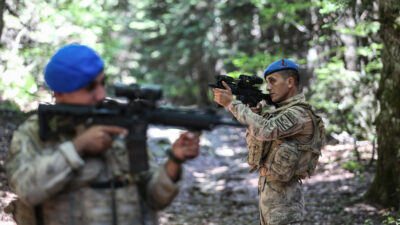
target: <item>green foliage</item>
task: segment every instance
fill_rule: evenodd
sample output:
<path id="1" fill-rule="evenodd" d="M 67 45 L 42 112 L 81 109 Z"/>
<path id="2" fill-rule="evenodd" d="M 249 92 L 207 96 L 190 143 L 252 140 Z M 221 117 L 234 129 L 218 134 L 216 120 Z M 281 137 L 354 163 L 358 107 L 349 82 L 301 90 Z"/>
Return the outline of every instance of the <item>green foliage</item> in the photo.
<path id="1" fill-rule="evenodd" d="M 388 213 L 384 213 L 383 216 L 385 217 L 385 221 L 384 219 L 383 224 L 387 225 L 388 224 L 400 225 L 400 218 L 397 218 L 393 217 Z"/>
<path id="2" fill-rule="evenodd" d="M 315 107 L 326 119 L 328 131 L 338 133 L 345 131 L 361 139 L 373 139 L 375 135 L 374 122 L 377 113 L 375 94 L 382 64 L 379 58 L 382 45 L 374 40 L 380 25 L 375 19 L 367 0 L 362 0 L 361 5 L 351 0 L 329 0 L 295 1 L 263 0 L 219 1 L 150 0 L 140 1 L 95 0 L 81 1 L 74 0 L 48 1 L 29 0 L 25 1 L 12 1 L 14 13 L 4 12 L 5 24 L 0 51 L 0 98 L 12 101 L 21 108 L 28 110 L 34 108 L 38 100 L 51 101 L 50 94 L 46 87 L 42 76 L 44 67 L 55 50 L 68 43 L 77 42 L 91 46 L 104 58 L 109 82 L 139 83 L 153 83 L 162 85 L 166 99 L 183 104 L 209 104 L 213 96 L 207 86 L 216 74 L 253 74 L 262 77 L 264 69 L 273 61 L 283 58 L 289 58 L 299 63 L 302 72 L 306 73 L 305 92 Z M 355 38 L 358 69 L 353 71 L 346 69 L 346 45 L 339 39 L 343 34 Z M 350 17 L 357 21 L 353 27 L 338 23 Z M 315 58 L 309 57 L 314 50 L 316 54 Z"/>
<path id="3" fill-rule="evenodd" d="M 366 219 L 368 220 L 365 220 L 363 225 L 374 225 L 373 221 L 370 219 Z"/>
<path id="4" fill-rule="evenodd" d="M 277 53 L 277 55 L 272 55 L 261 53 L 256 53 L 252 56 L 251 57 L 243 53 L 242 53 L 237 56 L 229 59 L 226 61 L 231 61 L 234 66 L 238 68 L 240 72 L 249 71 L 247 72 L 251 71 L 254 75 L 255 74 L 259 71 L 260 76 L 265 68 L 271 63 L 279 59 L 285 58 L 284 54 L 282 53 Z"/>
<path id="5" fill-rule="evenodd" d="M 319 6 L 321 7 L 319 11 L 319 13 L 324 14 L 335 13 L 338 11 L 343 11 L 348 7 L 351 0 L 323 0 L 319 2 Z"/>
<path id="6" fill-rule="evenodd" d="M 301 11 L 307 10 L 311 7 L 317 5 L 316 1 L 308 1 L 304 0 L 291 2 L 292 1 L 268 0 L 252 0 L 256 7 L 259 8 L 264 20 L 267 21 L 271 21 L 281 23 L 283 24 L 288 23 L 295 23 L 298 25 L 303 25 L 303 19 L 301 15 Z"/>
<path id="7" fill-rule="evenodd" d="M 344 69 L 344 63 L 340 55 L 331 58 L 330 62 L 322 67 L 315 70 L 317 74 L 317 81 L 312 88 L 313 94 L 310 100 L 312 105 L 329 115 L 328 119 L 327 128 L 327 132 L 335 132 L 339 133 L 344 130 L 351 134 L 355 134 L 362 139 L 373 139 L 374 135 L 373 126 L 372 122 L 375 120 L 377 113 L 376 100 L 371 93 L 375 93 L 378 86 L 377 82 L 379 75 L 376 71 L 372 70 L 368 73 L 361 73 Z M 342 123 L 344 126 L 337 126 Z M 376 64 L 380 65 L 378 60 Z M 369 64 L 366 68 L 370 68 Z"/>
<path id="8" fill-rule="evenodd" d="M 0 79 L 0 94 L 3 99 L 12 100 L 24 110 L 30 110 L 36 107 L 35 103 L 40 99 L 45 99 L 50 100 L 50 94 L 45 87 L 43 76 L 43 71 L 44 67 L 55 50 L 64 45 L 75 42 L 86 44 L 96 49 L 104 58 L 107 63 L 111 64 L 116 56 L 108 54 L 107 50 L 112 46 L 113 49 L 122 48 L 122 46 L 115 45 L 119 38 L 110 38 L 111 33 L 105 33 L 105 31 L 109 32 L 112 22 L 116 20 L 117 12 L 111 11 L 111 7 L 117 1 L 110 1 L 106 2 L 102 5 L 96 4 L 96 1 L 59 1 L 55 2 L 31 1 L 17 2 L 15 14 L 5 14 L 4 20 L 5 24 L 4 33 L 6 37 L 10 36 L 10 40 L 6 39 L 5 44 L 8 47 L 0 49 L 0 72 L 2 76 Z M 13 34 L 17 34 L 14 39 Z"/>
<path id="9" fill-rule="evenodd" d="M 355 161 L 351 160 L 347 162 L 342 164 L 341 167 L 349 171 L 354 173 L 357 172 L 363 172 L 365 168 L 364 167 L 364 166 Z"/>
<path id="10" fill-rule="evenodd" d="M 362 37 L 367 37 L 369 34 L 378 32 L 380 27 L 380 23 L 376 21 L 363 21 L 355 26 L 355 28 L 351 28 L 349 27 L 344 28 L 336 26 L 333 26 L 332 29 L 337 31 L 341 33 L 342 34 L 347 34 Z"/>
<path id="11" fill-rule="evenodd" d="M 23 58 L 17 55 L 13 55 L 12 52 L 5 50 L 0 50 L 0 61 L 4 62 L 4 64 L 0 65 L 0 71 L 2 75 L 0 78 L 0 94 L 4 100 L 10 99 L 14 99 L 16 104 L 23 104 L 27 102 L 32 101 L 34 94 L 37 90 L 37 86 L 35 81 L 30 72 L 33 69 L 31 65 L 25 66 L 23 62 Z"/>
<path id="12" fill-rule="evenodd" d="M 354 135 L 358 139 L 362 139 L 373 140 L 376 136 L 375 131 L 374 122 L 378 112 L 376 94 L 380 77 L 380 70 L 382 67 L 380 56 L 382 44 L 371 41 L 370 37 L 375 37 L 380 27 L 378 22 L 371 20 L 362 20 L 353 27 L 336 26 L 330 23 L 329 28 L 340 35 L 347 35 L 355 39 L 360 39 L 360 43 L 367 43 L 364 45 L 358 45 L 356 49 L 356 57 L 358 57 L 359 66 L 359 70 L 353 71 L 346 69 L 346 63 L 345 55 L 348 49 L 341 47 L 333 48 L 323 56 L 329 59 L 327 63 L 323 63 L 320 67 L 315 69 L 317 76 L 317 80 L 311 88 L 311 102 L 319 109 L 327 115 L 327 129 L 328 133 L 333 132 L 338 133 L 345 131 Z M 347 7 L 351 5 L 352 1 L 322 1 L 320 13 L 345 12 Z M 331 36 L 324 35 L 311 44 L 313 45 L 325 43 L 330 40 Z M 342 15 L 335 15 L 335 18 Z"/>
<path id="13" fill-rule="evenodd" d="M 4 110 L 19 111 L 19 107 L 14 101 L 10 101 L 6 100 L 4 101 L 0 101 L 0 110 Z"/>

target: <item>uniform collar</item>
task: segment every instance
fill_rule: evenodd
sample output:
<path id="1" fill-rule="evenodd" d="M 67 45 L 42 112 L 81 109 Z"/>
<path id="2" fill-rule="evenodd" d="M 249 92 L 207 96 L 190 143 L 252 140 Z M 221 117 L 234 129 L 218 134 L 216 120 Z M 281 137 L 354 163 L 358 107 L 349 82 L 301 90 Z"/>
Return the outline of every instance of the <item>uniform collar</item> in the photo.
<path id="1" fill-rule="evenodd" d="M 298 94 L 289 98 L 290 99 L 287 99 L 279 103 L 277 103 L 278 107 L 281 107 L 289 104 L 296 101 L 305 101 L 305 95 L 303 93 L 299 93 L 301 94 Z"/>

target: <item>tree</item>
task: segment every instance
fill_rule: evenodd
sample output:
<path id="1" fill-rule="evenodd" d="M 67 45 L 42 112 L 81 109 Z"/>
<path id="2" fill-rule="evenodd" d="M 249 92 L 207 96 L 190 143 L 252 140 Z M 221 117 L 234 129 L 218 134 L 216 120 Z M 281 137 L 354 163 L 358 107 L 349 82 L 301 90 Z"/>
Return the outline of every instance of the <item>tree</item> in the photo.
<path id="1" fill-rule="evenodd" d="M 400 6 L 397 0 L 381 0 L 379 4 L 379 16 L 381 25 L 380 34 L 384 45 L 382 55 L 383 69 L 382 67 L 381 78 L 378 91 L 378 99 L 380 103 L 380 113 L 376 121 L 378 136 L 378 157 L 377 168 L 374 180 L 366 194 L 366 198 L 387 207 L 393 207 L 400 210 L 400 97 L 400 63 Z"/>
<path id="2" fill-rule="evenodd" d="M 5 0 L 0 0 L 0 39 L 1 37 L 4 24 L 3 15 L 3 14 L 5 7 Z"/>

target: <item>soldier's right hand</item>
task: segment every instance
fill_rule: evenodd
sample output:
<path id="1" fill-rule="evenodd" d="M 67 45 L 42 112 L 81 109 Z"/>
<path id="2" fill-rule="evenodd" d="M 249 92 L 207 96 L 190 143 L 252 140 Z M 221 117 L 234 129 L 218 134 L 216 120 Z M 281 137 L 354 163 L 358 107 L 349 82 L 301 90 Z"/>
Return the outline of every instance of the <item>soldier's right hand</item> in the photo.
<path id="1" fill-rule="evenodd" d="M 222 81 L 222 85 L 226 88 L 225 89 L 213 88 L 214 97 L 214 101 L 218 103 L 218 104 L 222 106 L 227 107 L 230 105 L 233 100 L 233 97 L 231 89 L 224 81 Z"/>
<path id="2" fill-rule="evenodd" d="M 121 127 L 115 126 L 109 126 L 97 125 L 91 127 L 78 136 L 72 141 L 78 154 L 82 156 L 86 153 L 92 154 L 101 153 L 107 151 L 107 149 L 111 147 L 113 140 L 112 135 L 115 134 L 125 134 L 123 135 L 129 134 L 127 130 Z"/>
<path id="3" fill-rule="evenodd" d="M 260 101 L 256 106 L 257 107 L 250 107 L 250 108 L 252 112 L 257 114 L 260 115 L 262 110 L 262 105 Z"/>

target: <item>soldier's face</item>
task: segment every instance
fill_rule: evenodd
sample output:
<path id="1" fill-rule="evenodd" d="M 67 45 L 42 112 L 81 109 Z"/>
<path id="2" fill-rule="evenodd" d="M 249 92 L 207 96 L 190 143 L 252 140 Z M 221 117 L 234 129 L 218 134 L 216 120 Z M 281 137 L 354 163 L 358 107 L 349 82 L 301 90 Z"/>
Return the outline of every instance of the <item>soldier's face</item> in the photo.
<path id="1" fill-rule="evenodd" d="M 267 86 L 266 89 L 269 93 L 273 102 L 278 103 L 287 99 L 290 97 L 290 89 L 291 85 L 288 79 L 286 79 L 278 72 L 274 72 L 266 77 Z"/>
<path id="2" fill-rule="evenodd" d="M 97 77 L 84 87 L 76 91 L 69 93 L 55 93 L 57 103 L 69 104 L 90 105 L 94 105 L 103 101 L 106 97 L 105 84 L 106 78 L 104 72 L 101 72 Z"/>

